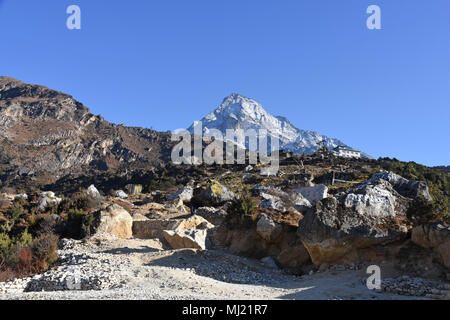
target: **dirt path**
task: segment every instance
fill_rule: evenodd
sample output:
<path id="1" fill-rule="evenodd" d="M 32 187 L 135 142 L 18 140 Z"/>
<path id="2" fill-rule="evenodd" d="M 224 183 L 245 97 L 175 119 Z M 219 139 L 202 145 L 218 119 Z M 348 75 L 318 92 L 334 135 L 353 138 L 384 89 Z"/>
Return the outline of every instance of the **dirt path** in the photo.
<path id="1" fill-rule="evenodd" d="M 85 290 L 15 293 L 0 294 L 0 299 L 141 299 L 218 299 L 222 300 L 237 299 L 251 300 L 258 299 L 412 299 L 408 297 L 385 293 L 378 293 L 368 290 L 361 280 L 367 275 L 361 270 L 351 270 L 317 273 L 301 277 L 297 277 L 266 267 L 256 260 L 243 258 L 221 251 L 164 250 L 160 242 L 153 240 L 124 240 L 105 236 L 92 239 L 86 242 L 67 240 L 60 252 L 65 259 L 57 268 L 45 276 L 46 281 L 60 281 L 69 275 L 79 271 L 87 274 L 100 273 L 96 281 L 106 281 L 105 287 L 100 290 Z"/>

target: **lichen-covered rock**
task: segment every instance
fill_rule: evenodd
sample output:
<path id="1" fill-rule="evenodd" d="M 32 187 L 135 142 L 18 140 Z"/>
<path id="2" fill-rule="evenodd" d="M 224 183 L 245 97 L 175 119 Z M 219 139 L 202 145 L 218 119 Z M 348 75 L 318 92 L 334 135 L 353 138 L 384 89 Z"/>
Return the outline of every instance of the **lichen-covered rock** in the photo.
<path id="1" fill-rule="evenodd" d="M 236 194 L 235 194 L 226 187 L 216 181 L 212 181 L 210 185 L 205 189 L 197 189 L 194 193 L 194 198 L 195 202 L 199 203 L 203 206 L 219 206 L 225 203 L 225 202 L 234 200 L 236 198 Z"/>

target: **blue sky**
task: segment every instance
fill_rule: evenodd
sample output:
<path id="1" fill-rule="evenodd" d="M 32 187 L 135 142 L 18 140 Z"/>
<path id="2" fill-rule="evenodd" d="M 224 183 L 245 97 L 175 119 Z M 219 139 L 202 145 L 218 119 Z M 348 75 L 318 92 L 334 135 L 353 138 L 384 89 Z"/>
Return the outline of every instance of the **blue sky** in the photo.
<path id="1" fill-rule="evenodd" d="M 225 96 L 237 92 L 259 101 L 272 114 L 285 116 L 298 128 L 314 130 L 336 138 L 375 157 L 387 156 L 428 165 L 449 165 L 450 81 L 450 0 L 369 0 L 131 0 L 127 1 L 99 0 L 0 0 L 0 74 L 14 77 L 26 82 L 41 84 L 70 94 L 108 121 L 151 128 L 163 131 L 186 127 L 216 108 Z M 368 30 L 366 26 L 366 8 L 373 4 L 380 5 L 382 12 L 382 30 Z M 82 12 L 82 30 L 66 29 L 66 8 L 73 4 L 79 5 Z"/>

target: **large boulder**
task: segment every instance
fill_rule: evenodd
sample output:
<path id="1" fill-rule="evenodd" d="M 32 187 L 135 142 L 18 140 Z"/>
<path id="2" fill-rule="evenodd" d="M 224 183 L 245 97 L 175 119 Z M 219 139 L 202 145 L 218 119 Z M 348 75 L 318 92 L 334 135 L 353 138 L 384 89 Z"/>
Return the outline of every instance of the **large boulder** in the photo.
<path id="1" fill-rule="evenodd" d="M 367 183 L 375 184 L 382 180 L 389 182 L 398 193 L 405 197 L 411 198 L 415 198 L 419 196 L 424 196 L 427 200 L 431 201 L 433 200 L 429 193 L 428 187 L 426 183 L 422 181 L 409 180 L 398 175 L 392 172 L 383 171 L 377 173 L 370 178 Z"/>
<path id="2" fill-rule="evenodd" d="M 44 211 L 49 207 L 59 204 L 62 200 L 61 198 L 56 197 L 55 193 L 51 191 L 47 191 L 49 192 L 42 192 L 39 198 L 38 203 L 38 208 L 40 211 Z"/>
<path id="3" fill-rule="evenodd" d="M 354 188 L 351 193 L 341 195 L 337 198 L 327 198 L 316 204 L 315 208 L 309 210 L 299 224 L 297 233 L 309 253 L 314 264 L 319 266 L 323 263 L 334 263 L 341 260 L 356 259 L 358 249 L 370 247 L 376 245 L 382 245 L 405 238 L 407 234 L 406 221 L 406 212 L 410 200 L 403 197 L 396 192 L 388 182 L 381 181 L 375 185 L 365 184 Z"/>
<path id="4" fill-rule="evenodd" d="M 411 238 L 414 243 L 426 249 L 432 249 L 437 255 L 440 262 L 448 268 L 450 268 L 450 226 L 445 224 L 437 223 L 429 223 L 413 228 Z"/>
<path id="5" fill-rule="evenodd" d="M 173 249 L 180 249 L 189 248 L 193 249 L 206 250 L 206 245 L 207 229 L 201 229 L 200 230 L 194 229 L 188 229 L 186 230 L 164 230 L 163 233 L 165 239 Z"/>
<path id="6" fill-rule="evenodd" d="M 163 230 L 163 234 L 165 239 L 173 249 L 179 249 L 188 248 L 204 250 L 206 249 L 206 241 L 208 233 L 208 230 L 214 228 L 214 226 L 206 220 L 199 216 L 195 215 L 187 219 L 183 219 L 174 225 L 174 230 Z"/>
<path id="7" fill-rule="evenodd" d="M 95 186 L 96 185 L 91 185 L 87 188 L 86 193 L 86 194 L 92 198 L 97 200 L 101 200 L 102 198 L 101 194 Z"/>
<path id="8" fill-rule="evenodd" d="M 226 187 L 216 181 L 212 181 L 208 187 L 204 189 L 200 189 L 195 190 L 194 199 L 193 197 L 194 202 L 203 206 L 219 206 L 225 203 L 225 202 L 234 200 L 236 198 L 236 194 L 231 191 Z"/>
<path id="9" fill-rule="evenodd" d="M 310 204 L 313 204 L 323 199 L 327 198 L 328 194 L 328 188 L 324 185 L 318 185 L 316 186 L 308 187 L 304 187 L 299 189 L 293 190 L 294 192 L 299 194 L 303 196 Z"/>
<path id="10" fill-rule="evenodd" d="M 265 214 L 261 214 L 261 216 L 257 223 L 256 230 L 257 234 L 262 238 L 267 241 L 274 241 L 280 236 L 282 229 L 281 225 L 280 225 L 276 223 Z"/>
<path id="11" fill-rule="evenodd" d="M 101 233 L 111 234 L 119 238 L 127 239 L 132 237 L 132 230 L 133 220 L 131 216 L 127 211 L 117 204 L 113 204 L 106 208 L 106 210 L 100 211 L 98 219 L 99 220 L 98 225 L 96 229 L 96 234 L 103 234 Z"/>
<path id="12" fill-rule="evenodd" d="M 192 187 L 190 186 L 186 186 L 182 188 L 181 188 L 176 192 L 168 197 L 168 200 L 171 201 L 180 200 L 184 202 L 188 202 L 192 199 L 194 191 Z"/>

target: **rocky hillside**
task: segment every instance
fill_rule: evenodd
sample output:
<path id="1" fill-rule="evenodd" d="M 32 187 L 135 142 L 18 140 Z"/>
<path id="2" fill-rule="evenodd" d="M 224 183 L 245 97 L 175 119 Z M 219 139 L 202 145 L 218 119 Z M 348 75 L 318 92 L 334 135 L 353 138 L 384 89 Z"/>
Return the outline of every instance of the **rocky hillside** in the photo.
<path id="1" fill-rule="evenodd" d="M 91 170 L 109 171 L 132 166 L 136 168 L 148 168 L 169 160 L 171 147 L 169 134 L 146 129 L 128 127 L 112 124 L 106 121 L 100 116 L 93 115 L 87 108 L 67 94 L 55 91 L 42 86 L 27 84 L 9 77 L 0 77 L 0 147 L 2 151 L 0 155 L 0 161 L 3 166 L 2 170 L 7 171 L 11 175 L 32 175 L 39 172 L 45 172 L 55 177 Z"/>

